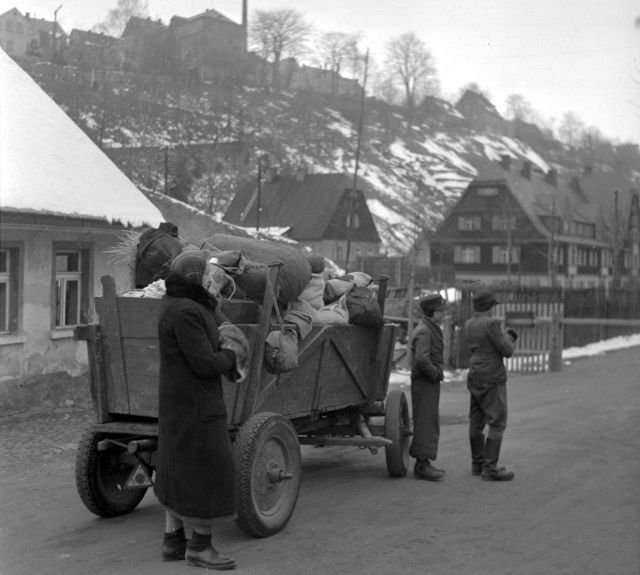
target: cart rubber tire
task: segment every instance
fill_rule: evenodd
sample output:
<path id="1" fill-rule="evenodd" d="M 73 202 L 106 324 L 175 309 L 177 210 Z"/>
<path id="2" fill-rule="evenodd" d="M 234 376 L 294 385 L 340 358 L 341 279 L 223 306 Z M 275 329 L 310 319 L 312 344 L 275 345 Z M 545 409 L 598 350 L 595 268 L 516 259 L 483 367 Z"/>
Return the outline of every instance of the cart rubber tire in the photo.
<path id="1" fill-rule="evenodd" d="M 88 429 L 83 435 L 77 449 L 75 472 L 77 490 L 84 505 L 93 513 L 104 518 L 113 517 L 131 512 L 138 505 L 145 495 L 147 488 L 126 489 L 122 488 L 135 466 L 135 458 L 125 450 L 116 450 L 98 451 L 97 443 L 107 437 L 103 434 Z"/>
<path id="2" fill-rule="evenodd" d="M 395 389 L 388 394 L 385 405 L 385 437 L 394 443 L 385 447 L 386 464 L 390 477 L 405 477 L 409 466 L 409 452 L 411 436 L 411 427 L 408 404 L 405 394 L 402 390 Z"/>
<path id="3" fill-rule="evenodd" d="M 265 412 L 256 414 L 246 421 L 237 435 L 234 444 L 236 467 L 236 479 L 238 494 L 237 524 L 247 534 L 256 537 L 267 537 L 281 531 L 289 520 L 294 510 L 298 496 L 301 478 L 301 459 L 300 448 L 296 432 L 289 420 L 280 414 Z"/>

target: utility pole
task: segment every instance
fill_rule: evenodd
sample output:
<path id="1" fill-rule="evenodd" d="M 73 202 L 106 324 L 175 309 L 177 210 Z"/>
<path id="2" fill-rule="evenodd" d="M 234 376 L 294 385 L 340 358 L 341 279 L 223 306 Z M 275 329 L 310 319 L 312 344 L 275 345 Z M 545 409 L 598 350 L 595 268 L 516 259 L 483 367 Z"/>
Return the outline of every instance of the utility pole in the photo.
<path id="1" fill-rule="evenodd" d="M 619 287 L 621 279 L 620 258 L 619 224 L 618 201 L 619 189 L 613 189 L 614 197 L 614 246 L 613 269 L 613 274 L 614 278 L 613 282 L 614 288 Z"/>
<path id="2" fill-rule="evenodd" d="M 357 188 L 357 177 L 359 165 L 359 160 L 363 127 L 363 123 L 368 67 L 369 51 L 367 50 L 365 57 L 365 61 L 361 99 L 360 113 L 357 136 L 357 141 L 355 159 L 355 164 L 352 190 L 350 191 L 349 208 L 347 224 L 347 241 L 345 261 L 345 273 L 348 272 L 351 246 L 351 234 L 353 222 L 353 209 L 355 201 L 355 197 Z"/>
<path id="3" fill-rule="evenodd" d="M 259 232 L 260 228 L 261 203 L 262 181 L 262 157 L 260 157 L 258 165 L 257 186 L 257 195 L 256 218 L 256 232 Z"/>
<path id="4" fill-rule="evenodd" d="M 168 195 L 168 146 L 165 146 L 164 151 L 164 191 L 165 195 Z"/>
<path id="5" fill-rule="evenodd" d="M 52 38 L 51 63 L 55 63 L 56 59 L 56 55 L 57 33 L 57 12 L 61 9 L 63 5 L 61 3 L 54 11 L 53 31 Z"/>
<path id="6" fill-rule="evenodd" d="M 555 235 L 556 229 L 556 208 L 555 197 L 552 201 L 551 210 L 551 218 L 550 235 L 548 251 L 548 265 L 549 287 L 555 287 L 556 281 L 556 259 L 557 255 L 556 250 L 556 239 Z"/>

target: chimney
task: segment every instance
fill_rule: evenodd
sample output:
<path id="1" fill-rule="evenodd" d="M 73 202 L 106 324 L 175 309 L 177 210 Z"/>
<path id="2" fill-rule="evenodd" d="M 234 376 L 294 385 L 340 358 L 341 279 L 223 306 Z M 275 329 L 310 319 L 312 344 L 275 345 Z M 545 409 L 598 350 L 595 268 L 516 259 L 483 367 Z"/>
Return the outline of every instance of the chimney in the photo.
<path id="1" fill-rule="evenodd" d="M 511 166 L 511 156 L 508 154 L 503 154 L 502 156 L 501 154 L 500 165 L 507 171 L 509 171 Z"/>
<path id="2" fill-rule="evenodd" d="M 552 168 L 546 173 L 545 178 L 546 182 L 555 187 L 557 187 L 557 170 L 553 168 Z"/>
<path id="3" fill-rule="evenodd" d="M 532 162 L 529 160 L 524 160 L 523 163 L 521 172 L 523 176 L 524 177 L 529 180 L 531 179 L 532 167 Z"/>
<path id="4" fill-rule="evenodd" d="M 591 176 L 593 172 L 593 166 L 591 165 L 585 165 L 584 168 L 584 175 L 587 176 Z"/>

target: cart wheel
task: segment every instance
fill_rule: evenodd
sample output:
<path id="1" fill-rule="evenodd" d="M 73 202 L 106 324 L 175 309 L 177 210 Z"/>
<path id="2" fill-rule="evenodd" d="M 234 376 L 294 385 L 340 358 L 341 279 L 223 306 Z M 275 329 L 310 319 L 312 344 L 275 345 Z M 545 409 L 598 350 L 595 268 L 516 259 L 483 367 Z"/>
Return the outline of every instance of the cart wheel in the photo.
<path id="1" fill-rule="evenodd" d="M 136 459 L 125 450 L 116 450 L 98 451 L 97 443 L 106 435 L 87 430 L 83 435 L 78 447 L 75 470 L 77 490 L 83 503 L 93 513 L 101 517 L 113 517 L 131 512 L 142 500 L 146 492 L 147 488 L 124 489 L 124 485 L 136 464 Z"/>
<path id="2" fill-rule="evenodd" d="M 238 512 L 237 523 L 244 532 L 255 537 L 267 537 L 282 530 L 292 515 L 296 504 L 300 485 L 301 467 L 301 456 L 296 432 L 289 420 L 279 414 L 266 412 L 254 415 L 241 428 L 234 443 L 238 492 Z"/>
<path id="3" fill-rule="evenodd" d="M 402 477 L 406 475 L 409 464 L 409 452 L 411 433 L 411 428 L 408 405 L 406 397 L 403 391 L 395 389 L 388 394 L 385 407 L 385 437 L 394 443 L 385 447 L 386 463 L 389 474 L 393 477 Z"/>

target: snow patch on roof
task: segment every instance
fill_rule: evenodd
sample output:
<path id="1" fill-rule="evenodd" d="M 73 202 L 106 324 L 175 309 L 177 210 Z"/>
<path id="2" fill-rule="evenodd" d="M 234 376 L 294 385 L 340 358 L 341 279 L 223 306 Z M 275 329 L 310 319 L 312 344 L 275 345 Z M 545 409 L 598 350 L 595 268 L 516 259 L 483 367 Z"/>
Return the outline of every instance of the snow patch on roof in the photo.
<path id="1" fill-rule="evenodd" d="M 138 227 L 147 224 L 155 227 L 164 221 L 162 214 L 38 85 L 4 51 L 0 49 L 0 143 L 0 156 L 2 163 L 0 174 L 0 209 L 105 220 Z"/>

